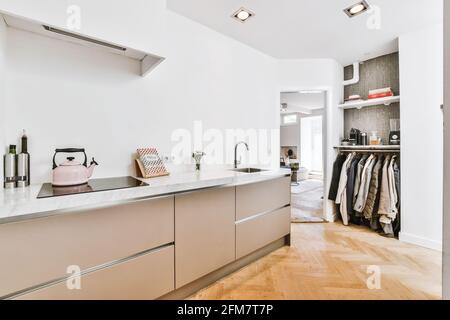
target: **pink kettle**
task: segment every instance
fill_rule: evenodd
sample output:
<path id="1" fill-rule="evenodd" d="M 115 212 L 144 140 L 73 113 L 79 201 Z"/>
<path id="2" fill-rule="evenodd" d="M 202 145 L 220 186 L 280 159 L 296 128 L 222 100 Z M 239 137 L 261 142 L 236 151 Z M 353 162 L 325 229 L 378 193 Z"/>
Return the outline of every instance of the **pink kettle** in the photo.
<path id="1" fill-rule="evenodd" d="M 87 165 L 87 157 L 84 149 L 69 148 L 67 149 L 56 149 L 53 159 L 53 172 L 52 185 L 60 187 L 81 185 L 87 183 L 93 172 L 98 163 L 92 158 L 89 168 Z M 82 164 L 76 161 L 75 162 L 75 157 L 67 157 L 65 162 L 59 165 L 56 164 L 56 155 L 59 153 L 84 153 L 84 163 Z"/>

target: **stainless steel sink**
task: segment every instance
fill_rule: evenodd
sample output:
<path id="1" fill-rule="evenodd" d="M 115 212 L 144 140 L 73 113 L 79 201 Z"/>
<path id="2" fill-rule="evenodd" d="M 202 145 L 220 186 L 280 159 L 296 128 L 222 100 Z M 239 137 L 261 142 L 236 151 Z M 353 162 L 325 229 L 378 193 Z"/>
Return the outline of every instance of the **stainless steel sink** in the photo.
<path id="1" fill-rule="evenodd" d="M 256 173 L 266 171 L 268 170 L 266 170 L 255 168 L 241 168 L 239 169 L 233 169 L 232 171 L 244 173 Z"/>

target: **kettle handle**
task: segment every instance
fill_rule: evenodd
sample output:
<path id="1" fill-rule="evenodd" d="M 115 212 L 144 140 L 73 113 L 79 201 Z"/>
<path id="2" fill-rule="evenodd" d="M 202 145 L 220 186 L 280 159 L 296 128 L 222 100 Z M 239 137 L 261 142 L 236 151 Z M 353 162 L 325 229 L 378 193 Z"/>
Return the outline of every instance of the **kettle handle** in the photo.
<path id="1" fill-rule="evenodd" d="M 83 165 L 86 167 L 87 167 L 87 156 L 84 148 L 66 148 L 64 149 L 56 149 L 53 158 L 53 169 L 57 168 L 56 161 L 56 157 L 57 153 L 83 153 L 85 158 Z"/>

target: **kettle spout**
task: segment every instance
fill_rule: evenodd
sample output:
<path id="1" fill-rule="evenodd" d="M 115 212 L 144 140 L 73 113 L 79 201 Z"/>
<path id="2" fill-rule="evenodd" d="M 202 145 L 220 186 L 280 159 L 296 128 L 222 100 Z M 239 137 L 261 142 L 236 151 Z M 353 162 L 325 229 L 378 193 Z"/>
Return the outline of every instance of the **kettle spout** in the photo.
<path id="1" fill-rule="evenodd" d="M 89 179 L 91 177 L 96 166 L 98 166 L 98 164 L 95 160 L 93 157 L 89 167 L 87 169 L 87 173 Z"/>

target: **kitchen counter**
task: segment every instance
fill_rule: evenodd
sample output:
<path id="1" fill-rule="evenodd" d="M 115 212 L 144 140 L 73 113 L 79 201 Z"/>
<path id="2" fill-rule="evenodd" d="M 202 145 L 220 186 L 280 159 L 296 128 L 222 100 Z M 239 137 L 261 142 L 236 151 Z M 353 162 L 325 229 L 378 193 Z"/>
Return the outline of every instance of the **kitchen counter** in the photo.
<path id="1" fill-rule="evenodd" d="M 173 173 L 169 176 L 149 179 L 139 179 L 150 185 L 148 186 L 134 188 L 65 196 L 42 199 L 36 199 L 42 185 L 33 185 L 24 189 L 14 189 L 10 190 L 4 189 L 0 191 L 0 224 L 20 221 L 67 213 L 68 212 L 89 210 L 93 208 L 113 206 L 120 202 L 162 196 L 162 195 L 179 193 L 207 188 L 226 186 L 232 186 L 269 180 L 290 175 L 290 170 L 284 169 L 276 169 L 253 173 L 245 173 L 235 172 L 229 169 L 210 169 L 206 167 L 200 172 Z"/>

